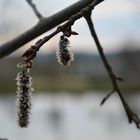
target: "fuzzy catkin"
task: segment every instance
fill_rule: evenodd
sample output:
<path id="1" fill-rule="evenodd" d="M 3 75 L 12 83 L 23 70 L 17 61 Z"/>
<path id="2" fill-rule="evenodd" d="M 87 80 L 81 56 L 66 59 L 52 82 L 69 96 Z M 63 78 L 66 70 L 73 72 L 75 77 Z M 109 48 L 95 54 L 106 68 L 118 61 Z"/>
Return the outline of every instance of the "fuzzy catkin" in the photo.
<path id="1" fill-rule="evenodd" d="M 16 80 L 17 80 L 17 120 L 20 127 L 27 127 L 29 123 L 29 118 L 31 107 L 31 98 L 32 86 L 31 88 L 32 82 L 32 78 L 30 77 L 28 69 L 24 69 L 22 72 L 18 73 Z"/>
<path id="2" fill-rule="evenodd" d="M 71 61 L 73 61 L 73 54 L 69 51 L 68 46 L 69 48 L 69 41 L 66 37 L 62 35 L 60 38 L 59 45 L 59 49 L 57 53 L 57 58 L 59 63 L 64 66 L 69 66 Z"/>

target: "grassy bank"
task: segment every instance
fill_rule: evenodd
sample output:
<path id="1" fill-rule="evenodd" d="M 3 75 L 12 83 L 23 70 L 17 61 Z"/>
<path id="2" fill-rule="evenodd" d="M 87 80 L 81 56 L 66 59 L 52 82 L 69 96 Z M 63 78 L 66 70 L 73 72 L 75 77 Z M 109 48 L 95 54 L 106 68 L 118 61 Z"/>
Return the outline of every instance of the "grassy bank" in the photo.
<path id="1" fill-rule="evenodd" d="M 108 91 L 112 89 L 109 79 L 105 78 L 95 78 L 80 76 L 70 76 L 66 75 L 60 76 L 61 75 L 52 77 L 48 76 L 34 76 L 33 83 L 33 88 L 34 88 L 36 92 L 42 92 L 47 91 L 54 92 L 58 92 L 62 91 L 80 93 L 80 92 L 96 90 L 97 91 Z M 9 77 L 11 78 L 1 78 L 0 83 L 0 93 L 15 93 L 16 89 L 16 82 L 14 79 L 14 77 Z M 134 85 L 134 86 L 126 84 L 127 83 L 121 83 L 120 85 L 121 89 L 125 92 L 133 92 L 138 91 L 140 90 L 140 86 L 138 85 Z"/>

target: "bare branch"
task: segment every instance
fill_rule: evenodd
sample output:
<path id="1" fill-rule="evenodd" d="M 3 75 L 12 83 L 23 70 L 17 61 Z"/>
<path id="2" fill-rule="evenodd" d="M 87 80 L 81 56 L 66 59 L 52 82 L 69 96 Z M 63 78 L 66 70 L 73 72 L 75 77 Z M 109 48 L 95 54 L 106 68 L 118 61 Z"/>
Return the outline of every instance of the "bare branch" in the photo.
<path id="1" fill-rule="evenodd" d="M 127 116 L 128 118 L 129 123 L 130 123 L 134 122 L 136 125 L 136 127 L 140 129 L 140 120 L 138 116 L 134 113 L 133 112 L 130 108 L 125 100 L 121 91 L 119 88 L 118 84 L 117 83 L 118 78 L 114 73 L 112 69 L 112 68 L 108 62 L 106 57 L 103 51 L 103 49 L 98 38 L 96 33 L 94 27 L 93 23 L 91 19 L 91 11 L 89 11 L 85 16 L 85 18 L 89 27 L 91 34 L 94 40 L 96 45 L 101 58 L 103 62 L 109 77 L 110 77 L 110 78 L 113 88 L 112 92 L 105 97 L 102 101 L 101 104 L 103 104 L 110 96 L 111 95 L 116 91 L 118 94 L 120 98 L 124 108 Z"/>
<path id="2" fill-rule="evenodd" d="M 36 7 L 36 6 L 33 2 L 32 0 L 26 0 L 27 2 L 30 6 L 34 12 L 35 14 L 38 18 L 39 19 L 41 19 L 43 17 Z"/>
<path id="3" fill-rule="evenodd" d="M 30 41 L 34 39 L 40 35 L 46 32 L 62 23 L 69 19 L 70 17 L 78 12 L 83 8 L 95 0 L 81 0 L 68 7 L 53 15 L 49 17 L 45 18 L 43 18 L 33 27 L 20 35 L 12 40 L 1 45 L 0 48 L 0 58 L 2 58 L 18 49 Z"/>

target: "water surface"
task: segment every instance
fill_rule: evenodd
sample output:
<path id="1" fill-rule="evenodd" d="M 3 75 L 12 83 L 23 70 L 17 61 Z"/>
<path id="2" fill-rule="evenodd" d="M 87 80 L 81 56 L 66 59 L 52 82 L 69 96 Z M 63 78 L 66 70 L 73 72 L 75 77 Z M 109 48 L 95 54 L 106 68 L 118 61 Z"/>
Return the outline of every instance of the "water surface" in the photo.
<path id="1" fill-rule="evenodd" d="M 118 97 L 114 95 L 108 101 L 103 107 L 100 107 L 100 102 L 105 94 L 101 94 L 93 92 L 89 92 L 91 93 L 86 93 L 82 95 L 75 95 L 59 93 L 55 95 L 48 93 L 44 93 L 33 95 L 32 102 L 33 100 L 32 110 L 29 127 L 22 129 L 18 127 L 16 120 L 16 96 L 0 96 L 0 138 L 6 138 L 10 140 L 94 140 L 92 139 L 99 140 L 140 140 L 140 130 L 136 129 L 135 125 L 133 123 L 132 125 L 128 124 L 127 119 L 121 104 Z M 140 100 L 140 95 L 138 95 L 130 99 L 136 102 L 131 102 L 132 108 L 134 108 L 136 112 L 140 114 L 140 105 L 139 98 Z"/>

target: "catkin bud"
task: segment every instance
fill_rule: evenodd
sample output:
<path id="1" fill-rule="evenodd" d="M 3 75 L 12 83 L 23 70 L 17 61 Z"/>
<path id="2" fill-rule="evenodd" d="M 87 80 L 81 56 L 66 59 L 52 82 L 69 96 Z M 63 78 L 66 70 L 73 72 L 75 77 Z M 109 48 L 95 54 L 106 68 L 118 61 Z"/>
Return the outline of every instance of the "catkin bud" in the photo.
<path id="1" fill-rule="evenodd" d="M 69 41 L 66 37 L 62 35 L 60 38 L 59 45 L 59 50 L 58 50 L 56 55 L 57 55 L 58 62 L 62 65 L 65 66 L 69 66 L 71 61 L 73 61 L 73 54 L 69 51 L 68 46 L 69 48 Z"/>
<path id="2" fill-rule="evenodd" d="M 18 73 L 16 80 L 17 80 L 17 117 L 18 123 L 20 127 L 27 127 L 29 123 L 29 118 L 31 106 L 31 94 L 32 90 L 33 90 L 31 86 L 32 86 L 32 79 L 30 75 L 29 74 L 29 69 L 25 68 L 22 72 Z"/>

